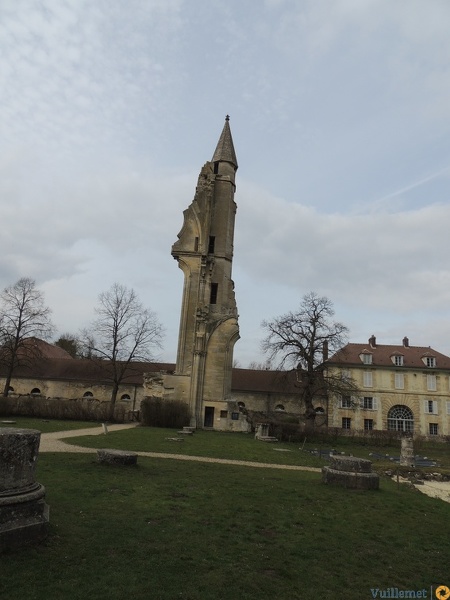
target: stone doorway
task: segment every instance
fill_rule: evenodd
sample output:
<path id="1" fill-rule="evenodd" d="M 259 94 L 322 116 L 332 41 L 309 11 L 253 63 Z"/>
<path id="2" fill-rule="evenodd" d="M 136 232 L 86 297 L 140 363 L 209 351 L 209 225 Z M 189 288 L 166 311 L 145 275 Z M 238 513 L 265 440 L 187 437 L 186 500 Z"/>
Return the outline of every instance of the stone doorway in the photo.
<path id="1" fill-rule="evenodd" d="M 212 428 L 214 425 L 214 407 L 205 406 L 204 421 L 204 427 L 207 427 Z"/>

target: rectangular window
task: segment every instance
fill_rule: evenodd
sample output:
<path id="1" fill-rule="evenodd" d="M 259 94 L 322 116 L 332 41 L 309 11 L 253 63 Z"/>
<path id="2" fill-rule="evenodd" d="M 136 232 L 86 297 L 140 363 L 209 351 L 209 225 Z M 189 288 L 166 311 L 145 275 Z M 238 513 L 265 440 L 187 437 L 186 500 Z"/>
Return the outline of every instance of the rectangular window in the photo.
<path id="1" fill-rule="evenodd" d="M 363 354 L 363 363 L 366 364 L 372 364 L 372 354 Z"/>
<path id="2" fill-rule="evenodd" d="M 425 403 L 425 412 L 428 414 L 438 414 L 438 408 L 437 401 L 433 400 L 426 400 Z"/>
<path id="3" fill-rule="evenodd" d="M 195 237 L 194 246 L 194 251 L 197 252 L 199 247 L 199 238 L 197 237 Z"/>
<path id="4" fill-rule="evenodd" d="M 436 379 L 436 375 L 427 375 L 427 390 L 430 391 L 436 391 L 437 387 Z"/>
<path id="5" fill-rule="evenodd" d="M 436 367 L 436 361 L 435 357 L 426 357 L 426 366 L 430 368 L 432 368 Z"/>
<path id="6" fill-rule="evenodd" d="M 213 254 L 215 250 L 215 236 L 210 236 L 209 239 L 208 252 L 209 254 Z"/>
<path id="7" fill-rule="evenodd" d="M 363 375 L 363 386 L 366 387 L 372 387 L 373 385 L 373 381 L 372 372 L 370 371 L 365 371 Z"/>
<path id="8" fill-rule="evenodd" d="M 210 304 L 215 304 L 217 303 L 218 285 L 217 283 L 211 283 L 210 300 Z"/>
<path id="9" fill-rule="evenodd" d="M 340 408 L 352 408 L 351 396 L 342 396 L 340 400 Z"/>
<path id="10" fill-rule="evenodd" d="M 364 429 L 365 431 L 369 431 L 374 429 L 374 425 L 373 427 L 374 422 L 373 419 L 364 419 Z"/>
<path id="11" fill-rule="evenodd" d="M 239 412 L 232 412 L 231 416 L 232 420 L 239 420 Z"/>
<path id="12" fill-rule="evenodd" d="M 228 418 L 228 411 L 224 410 L 221 410 L 220 413 L 220 418 Z"/>
<path id="13" fill-rule="evenodd" d="M 363 405 L 362 407 L 367 410 L 373 410 L 374 406 L 373 405 L 373 398 L 371 397 L 364 397 L 363 400 Z"/>
<path id="14" fill-rule="evenodd" d="M 432 435 L 438 435 L 438 424 L 436 423 L 429 423 L 429 434 Z"/>
<path id="15" fill-rule="evenodd" d="M 404 389 L 404 374 L 402 373 L 395 373 L 395 389 Z"/>
<path id="16" fill-rule="evenodd" d="M 342 429 L 351 429 L 351 418 L 347 417 L 343 417 L 342 420 Z"/>
<path id="17" fill-rule="evenodd" d="M 401 355 L 396 355 L 394 358 L 394 364 L 397 366 L 403 366 L 404 362 L 403 361 L 404 357 Z"/>

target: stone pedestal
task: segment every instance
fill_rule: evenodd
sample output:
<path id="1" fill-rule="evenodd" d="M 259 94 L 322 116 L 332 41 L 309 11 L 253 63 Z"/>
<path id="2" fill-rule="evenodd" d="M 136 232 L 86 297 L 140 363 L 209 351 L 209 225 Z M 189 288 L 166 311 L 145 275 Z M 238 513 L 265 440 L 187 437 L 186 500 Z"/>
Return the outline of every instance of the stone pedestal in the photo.
<path id="1" fill-rule="evenodd" d="M 361 489 L 365 490 L 374 489 L 379 489 L 379 478 L 378 474 L 372 472 L 372 462 L 366 459 L 343 456 L 330 456 L 330 466 L 323 467 L 322 472 L 322 479 L 324 483 L 336 485 L 352 489 Z"/>
<path id="2" fill-rule="evenodd" d="M 10 428 L 0 428 L 0 552 L 29 544 L 40 543 L 48 535 L 49 509 L 45 501 L 45 488 L 34 480 L 40 440 L 40 432 L 35 430 Z"/>
<path id="3" fill-rule="evenodd" d="M 415 467 L 415 462 L 413 444 L 413 440 L 412 436 L 403 436 L 401 439 L 400 466 Z"/>

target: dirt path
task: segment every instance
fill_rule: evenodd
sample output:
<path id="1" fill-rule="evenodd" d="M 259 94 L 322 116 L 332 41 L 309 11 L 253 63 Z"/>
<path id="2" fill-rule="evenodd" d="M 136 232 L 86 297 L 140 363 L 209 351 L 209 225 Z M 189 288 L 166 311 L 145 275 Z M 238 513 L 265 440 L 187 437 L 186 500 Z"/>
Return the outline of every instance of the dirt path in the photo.
<path id="1" fill-rule="evenodd" d="M 423 484 L 417 485 L 413 485 L 417 490 L 431 497 L 440 499 L 446 502 L 450 503 L 450 482 L 430 481 L 424 481 Z M 400 483 L 410 483 L 407 479 L 400 478 Z"/>
<path id="2" fill-rule="evenodd" d="M 98 449 L 66 444 L 63 440 L 71 437 L 75 437 L 87 435 L 104 435 L 103 427 L 94 428 L 74 430 L 41 434 L 40 448 L 40 452 L 49 452 L 96 453 Z M 262 463 L 247 461 L 243 461 L 195 456 L 153 452 L 136 452 L 139 456 L 187 461 L 193 461 L 198 462 L 248 466 L 249 467 L 279 469 L 296 470 L 316 472 L 321 472 L 321 468 L 315 468 L 302 466 Z M 108 432 L 118 431 L 135 427 L 135 424 L 127 424 L 123 425 L 108 425 Z M 107 447 L 107 443 L 105 439 L 105 447 Z"/>

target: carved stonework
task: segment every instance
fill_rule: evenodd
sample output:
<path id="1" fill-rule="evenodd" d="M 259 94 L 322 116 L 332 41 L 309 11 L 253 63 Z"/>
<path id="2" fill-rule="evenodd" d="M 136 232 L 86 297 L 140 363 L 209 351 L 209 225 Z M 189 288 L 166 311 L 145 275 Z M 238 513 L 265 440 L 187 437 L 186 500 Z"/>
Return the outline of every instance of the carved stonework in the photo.
<path id="1" fill-rule="evenodd" d="M 40 542 L 48 535 L 49 510 L 45 500 L 45 488 L 34 480 L 40 440 L 40 431 L 28 429 L 0 428 L 0 552 Z"/>

